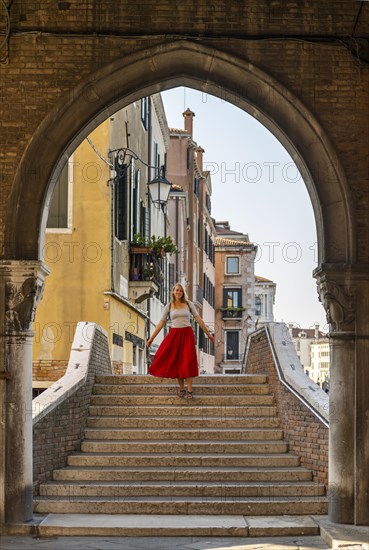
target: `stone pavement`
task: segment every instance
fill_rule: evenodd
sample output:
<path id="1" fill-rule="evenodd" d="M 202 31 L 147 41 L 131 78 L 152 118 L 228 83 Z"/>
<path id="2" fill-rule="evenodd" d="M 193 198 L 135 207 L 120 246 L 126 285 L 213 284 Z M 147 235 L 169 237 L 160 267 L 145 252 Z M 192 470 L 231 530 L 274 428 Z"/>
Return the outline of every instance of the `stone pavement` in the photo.
<path id="1" fill-rule="evenodd" d="M 319 536 L 307 537 L 246 538 L 222 537 L 84 537 L 47 537 L 43 538 L 14 536 L 0 537 L 0 550 L 7 550 L 129 550 L 302 550 L 325 549 L 329 548 Z M 344 547 L 354 550 L 362 550 L 361 546 Z"/>
<path id="2" fill-rule="evenodd" d="M 322 537 L 318 536 L 271 536 L 267 537 L 195 536 L 176 536 L 170 537 L 148 536 L 144 537 L 140 536 L 47 536 L 27 535 L 33 532 L 39 522 L 40 518 L 36 518 L 36 522 L 31 525 L 20 525 L 16 526 L 4 536 L 0 536 L 0 550 L 144 550 L 292 550 L 335 549 L 345 547 L 345 550 L 369 550 L 369 526 L 338 525 L 331 522 L 326 518 L 316 517 Z M 14 535 L 8 535 L 12 531 Z"/>

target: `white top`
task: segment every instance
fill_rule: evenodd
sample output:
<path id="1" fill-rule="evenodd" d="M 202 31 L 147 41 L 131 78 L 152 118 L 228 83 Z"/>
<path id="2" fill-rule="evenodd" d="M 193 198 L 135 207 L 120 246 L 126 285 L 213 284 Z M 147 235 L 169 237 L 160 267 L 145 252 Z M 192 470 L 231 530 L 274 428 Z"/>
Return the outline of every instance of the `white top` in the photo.
<path id="1" fill-rule="evenodd" d="M 191 312 L 194 317 L 197 317 L 199 314 L 192 302 L 188 301 L 188 307 L 185 307 L 178 309 L 171 307 L 171 303 L 168 303 L 164 309 L 163 314 L 161 320 L 165 322 L 167 321 L 168 313 L 170 316 L 171 323 L 172 328 L 183 328 L 191 326 Z"/>

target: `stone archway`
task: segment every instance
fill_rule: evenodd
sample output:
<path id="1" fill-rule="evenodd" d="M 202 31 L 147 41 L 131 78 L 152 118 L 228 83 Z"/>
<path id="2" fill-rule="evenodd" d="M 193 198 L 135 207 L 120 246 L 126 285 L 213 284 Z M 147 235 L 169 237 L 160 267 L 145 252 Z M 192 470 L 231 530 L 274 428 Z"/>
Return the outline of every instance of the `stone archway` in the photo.
<path id="1" fill-rule="evenodd" d="M 115 111 L 143 95 L 147 95 L 180 85 L 186 85 L 220 97 L 248 112 L 266 126 L 286 148 L 296 163 L 307 186 L 314 210 L 318 237 L 319 264 L 334 262 L 351 263 L 355 262 L 355 242 L 352 201 L 343 170 L 335 153 L 318 122 L 300 101 L 274 79 L 251 64 L 221 51 L 186 41 L 179 41 L 145 50 L 111 64 L 91 76 L 89 80 L 78 87 L 52 110 L 37 130 L 17 170 L 5 232 L 5 259 L 33 259 L 41 257 L 41 240 L 45 224 L 44 207 L 53 191 L 49 183 L 55 168 L 65 155 L 69 155 L 90 131 Z"/>
<path id="2" fill-rule="evenodd" d="M 57 172 L 66 156 L 70 154 L 92 129 L 118 109 L 141 97 L 179 85 L 186 85 L 223 98 L 250 113 L 268 128 L 286 148 L 296 163 L 307 186 L 314 210 L 318 237 L 319 263 L 318 275 L 320 282 L 322 300 L 329 311 L 336 338 L 336 351 L 333 355 L 339 374 L 337 385 L 333 384 L 332 399 L 337 399 L 341 383 L 347 383 L 348 404 L 354 401 L 355 383 L 355 327 L 351 313 L 352 307 L 351 295 L 346 289 L 351 280 L 352 266 L 356 261 L 356 248 L 355 221 L 350 191 L 336 154 L 323 130 L 316 119 L 295 96 L 277 81 L 251 64 L 225 52 L 187 41 L 177 41 L 139 52 L 110 64 L 94 74 L 54 107 L 35 133 L 19 165 L 12 190 L 5 231 L 5 260 L 8 270 L 7 279 L 17 272 L 19 286 L 25 278 L 32 279 L 34 287 L 41 287 L 44 274 L 40 272 L 47 205 L 53 190 L 51 179 Z M 331 519 L 338 522 L 354 523 L 352 510 L 355 499 L 355 442 L 352 427 L 356 410 L 350 410 L 350 415 L 337 421 L 331 448 L 331 463 L 335 464 L 335 500 L 331 507 Z M 22 498 L 25 488 L 30 486 L 29 472 L 21 472 L 26 453 L 31 451 L 32 440 L 28 439 L 22 446 L 15 445 L 17 468 L 6 481 L 13 484 L 12 500 L 17 512 L 8 516 L 9 520 L 29 520 L 32 507 L 32 495 Z M 29 331 L 32 316 L 29 310 L 21 330 L 23 338 L 17 339 L 17 331 L 6 342 L 8 354 L 12 354 L 13 364 L 11 368 L 19 373 L 29 371 L 29 354 L 23 352 L 30 336 Z M 12 397 L 24 399 L 27 381 L 20 374 L 8 383 Z M 24 420 L 23 411 L 28 405 L 22 402 L 13 416 L 14 425 Z M 15 440 L 17 435 L 14 428 L 6 437 Z M 345 376 L 344 367 L 352 364 L 349 377 Z M 365 490 L 358 492 L 358 501 L 365 499 Z M 365 456 L 361 456 L 361 469 L 365 468 Z M 345 453 L 347 445 L 353 448 L 352 454 Z M 368 521 L 364 511 L 360 517 Z M 365 483 L 368 487 L 368 472 Z"/>

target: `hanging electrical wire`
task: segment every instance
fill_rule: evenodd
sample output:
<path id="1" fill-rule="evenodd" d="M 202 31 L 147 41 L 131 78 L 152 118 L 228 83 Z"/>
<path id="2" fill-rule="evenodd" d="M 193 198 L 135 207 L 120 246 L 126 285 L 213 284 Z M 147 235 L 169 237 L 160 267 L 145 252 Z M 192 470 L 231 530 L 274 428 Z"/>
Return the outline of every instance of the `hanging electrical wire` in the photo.
<path id="1" fill-rule="evenodd" d="M 89 137 L 86 138 L 91 147 L 100 159 L 112 169 L 114 170 L 114 165 L 109 161 L 103 157 L 103 156 L 98 150 Z"/>
<path id="2" fill-rule="evenodd" d="M 155 169 L 157 167 L 149 164 L 139 157 L 134 151 L 127 147 L 123 147 L 121 148 L 112 150 L 108 153 L 111 155 L 116 152 L 116 158 L 118 162 L 118 165 L 123 166 L 125 163 L 126 155 L 133 159 L 137 160 L 146 166 L 146 167 Z M 112 162 L 108 160 L 102 155 L 89 137 L 85 138 L 89 144 L 99 158 L 113 170 L 117 167 Z"/>

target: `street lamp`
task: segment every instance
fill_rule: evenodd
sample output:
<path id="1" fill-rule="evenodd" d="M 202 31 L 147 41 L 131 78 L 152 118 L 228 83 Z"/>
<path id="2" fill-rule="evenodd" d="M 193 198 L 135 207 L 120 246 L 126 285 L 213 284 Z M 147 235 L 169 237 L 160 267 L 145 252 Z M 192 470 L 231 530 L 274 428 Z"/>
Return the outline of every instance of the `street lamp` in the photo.
<path id="1" fill-rule="evenodd" d="M 152 181 L 148 182 L 148 185 L 151 201 L 156 208 L 160 208 L 166 205 L 168 201 L 169 194 L 171 189 L 171 182 L 166 179 L 165 174 L 165 170 L 163 166 L 161 168 L 161 174 L 154 178 Z"/>
<path id="2" fill-rule="evenodd" d="M 156 177 L 147 183 L 151 201 L 155 207 L 159 209 L 164 207 L 167 203 L 172 183 L 165 178 L 165 166 L 161 166 Z M 121 148 L 110 151 L 110 155 L 115 154 L 115 165 L 112 165 L 115 169 L 119 177 L 127 170 L 126 158 L 132 158 L 140 162 L 149 168 L 156 168 L 155 166 L 151 166 L 142 159 L 133 151 L 129 148 Z"/>

